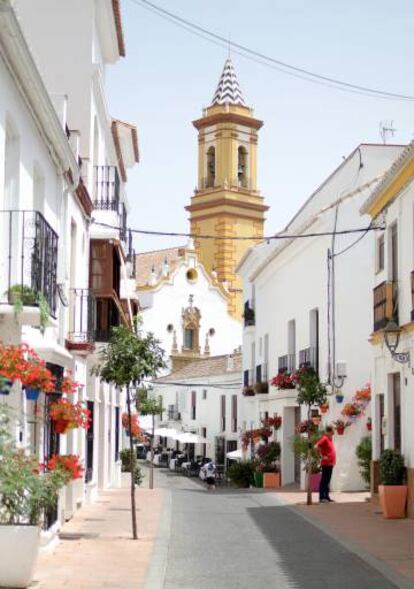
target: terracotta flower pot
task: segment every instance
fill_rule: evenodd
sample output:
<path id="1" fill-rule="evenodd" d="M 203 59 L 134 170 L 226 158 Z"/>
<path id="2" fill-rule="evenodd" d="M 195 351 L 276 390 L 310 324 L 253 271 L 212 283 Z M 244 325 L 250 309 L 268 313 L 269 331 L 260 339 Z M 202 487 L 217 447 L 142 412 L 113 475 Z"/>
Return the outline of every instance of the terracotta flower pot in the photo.
<path id="1" fill-rule="evenodd" d="M 281 478 L 280 473 L 271 472 L 265 473 L 267 472 L 263 473 L 263 488 L 279 488 L 281 485 Z"/>
<path id="2" fill-rule="evenodd" d="M 379 485 L 378 489 L 379 491 L 379 501 L 385 518 L 390 519 L 400 519 L 406 517 L 406 506 L 408 490 L 406 485 L 391 486 Z"/>
<path id="3" fill-rule="evenodd" d="M 327 413 L 329 409 L 329 405 L 327 404 L 325 405 L 320 405 L 320 411 L 322 414 L 326 414 Z"/>
<path id="4" fill-rule="evenodd" d="M 53 428 L 55 432 L 55 433 L 64 434 L 66 433 L 70 422 L 67 420 L 62 419 L 58 419 L 54 421 L 53 422 Z"/>
<path id="5" fill-rule="evenodd" d="M 338 435 L 343 435 L 345 430 L 345 428 L 338 428 L 337 427 L 336 432 Z"/>

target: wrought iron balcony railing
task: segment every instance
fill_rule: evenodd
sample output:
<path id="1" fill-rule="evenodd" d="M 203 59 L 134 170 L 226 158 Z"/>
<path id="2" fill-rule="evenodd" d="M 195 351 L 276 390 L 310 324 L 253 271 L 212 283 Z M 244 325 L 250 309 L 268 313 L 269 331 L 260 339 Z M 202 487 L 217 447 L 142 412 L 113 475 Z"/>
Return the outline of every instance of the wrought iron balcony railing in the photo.
<path id="1" fill-rule="evenodd" d="M 40 212 L 31 210 L 1 210 L 0 218 L 0 303 L 13 304 L 17 301 L 21 301 L 22 305 L 39 306 L 43 299 L 47 302 L 51 315 L 56 317 L 57 301 L 57 270 L 58 236 Z"/>
<path id="2" fill-rule="evenodd" d="M 253 307 L 250 302 L 251 301 L 246 301 L 244 305 L 244 311 L 243 315 L 244 321 L 244 326 L 246 327 L 255 325 L 255 311 Z"/>
<path id="3" fill-rule="evenodd" d="M 296 355 L 294 354 L 287 354 L 278 358 L 278 372 L 280 373 L 284 373 L 286 372 L 290 374 L 291 373 L 296 369 Z"/>
<path id="4" fill-rule="evenodd" d="M 82 344 L 90 344 L 95 341 L 96 329 L 96 299 L 93 293 L 90 289 L 76 288 L 70 289 L 69 304 L 69 321 L 68 342 L 75 345 Z"/>
<path id="5" fill-rule="evenodd" d="M 386 326 L 389 320 L 394 319 L 398 324 L 398 309 L 397 282 L 385 281 L 376 287 L 373 292 L 374 298 L 374 331 L 380 330 Z"/>
<path id="6" fill-rule="evenodd" d="M 318 349 L 315 345 L 310 347 L 306 348 L 299 351 L 299 368 L 312 368 L 317 374 L 319 367 L 319 356 Z"/>
<path id="7" fill-rule="evenodd" d="M 120 181 L 118 171 L 116 166 L 94 166 L 95 180 L 95 185 L 94 204 L 95 208 L 105 210 L 119 211 L 120 197 Z"/>

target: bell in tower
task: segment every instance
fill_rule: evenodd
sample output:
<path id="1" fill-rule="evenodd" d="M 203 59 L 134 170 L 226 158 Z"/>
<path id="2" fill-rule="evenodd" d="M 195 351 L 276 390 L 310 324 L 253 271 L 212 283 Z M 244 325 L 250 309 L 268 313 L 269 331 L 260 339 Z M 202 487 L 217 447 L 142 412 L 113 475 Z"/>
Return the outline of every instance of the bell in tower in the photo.
<path id="1" fill-rule="evenodd" d="M 257 187 L 256 175 L 258 131 L 264 124 L 253 116 L 253 109 L 246 105 L 232 62 L 229 57 L 225 63 L 212 103 L 203 112 L 203 116 L 192 123 L 198 132 L 198 183 L 190 205 L 185 208 L 190 214 L 191 233 L 195 235 L 216 235 L 218 239 L 195 239 L 195 247 L 200 260 L 210 273 L 215 269 L 218 281 L 226 285 L 230 295 L 229 304 L 229 311 L 235 318 L 242 318 L 242 286 L 235 270 L 245 251 L 252 245 L 258 243 L 263 234 L 264 216 L 267 207 Z M 258 239 L 233 240 L 232 237 L 250 237 Z"/>

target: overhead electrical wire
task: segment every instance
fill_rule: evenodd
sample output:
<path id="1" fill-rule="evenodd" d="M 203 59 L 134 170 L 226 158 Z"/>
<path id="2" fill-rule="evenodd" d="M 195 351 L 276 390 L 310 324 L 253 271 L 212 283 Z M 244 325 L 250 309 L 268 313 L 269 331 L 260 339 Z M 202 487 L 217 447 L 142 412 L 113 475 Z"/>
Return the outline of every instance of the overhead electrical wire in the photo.
<path id="1" fill-rule="evenodd" d="M 186 237 L 194 239 L 208 239 L 234 241 L 242 240 L 255 241 L 266 241 L 288 239 L 296 239 L 317 237 L 337 235 L 345 235 L 357 233 L 365 233 L 369 231 L 385 230 L 383 226 L 379 226 L 369 225 L 368 227 L 356 228 L 332 231 L 326 231 L 297 234 L 277 234 L 266 236 L 228 236 L 208 234 L 196 234 L 184 232 L 171 232 L 139 229 L 133 228 L 127 228 L 131 233 L 156 236 L 181 237 Z M 97 221 L 93 217 L 91 221 L 95 225 L 120 231 L 122 227 Z"/>
<path id="2" fill-rule="evenodd" d="M 247 46 L 228 39 L 159 6 L 147 0 L 130 0 L 135 4 L 150 11 L 190 32 L 194 33 L 206 40 L 222 47 L 229 47 L 236 53 L 244 57 L 270 67 L 282 73 L 296 77 L 306 81 L 324 85 L 333 88 L 349 92 L 356 93 L 378 98 L 403 101 L 414 101 L 414 96 L 379 89 L 352 83 L 339 79 L 317 73 L 288 63 L 262 53 Z"/>

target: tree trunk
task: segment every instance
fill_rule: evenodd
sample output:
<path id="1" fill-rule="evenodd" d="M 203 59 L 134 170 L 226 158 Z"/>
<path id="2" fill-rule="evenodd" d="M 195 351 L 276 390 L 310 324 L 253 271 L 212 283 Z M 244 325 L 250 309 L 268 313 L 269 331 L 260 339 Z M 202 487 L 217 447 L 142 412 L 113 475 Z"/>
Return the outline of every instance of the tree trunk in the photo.
<path id="1" fill-rule="evenodd" d="M 153 413 L 152 415 L 152 433 L 150 445 L 150 453 L 151 459 L 150 463 L 149 484 L 149 489 L 153 489 L 154 485 L 154 462 L 153 464 L 154 456 L 154 425 L 155 417 Z"/>
<path id="2" fill-rule="evenodd" d="M 312 505 L 311 477 L 311 469 L 312 459 L 311 452 L 312 448 L 311 439 L 311 433 L 309 427 L 309 423 L 311 419 L 311 409 L 309 405 L 308 410 L 308 430 L 307 434 L 308 440 L 307 466 L 306 471 L 306 479 L 307 501 L 307 505 Z"/>
<path id="3" fill-rule="evenodd" d="M 130 445 L 130 451 L 131 455 L 130 458 L 131 492 L 131 505 L 132 527 L 133 538 L 135 541 L 138 537 L 137 532 L 136 505 L 135 494 L 135 462 L 133 452 L 134 452 L 132 432 L 131 401 L 130 390 L 128 385 L 127 387 L 127 400 L 128 422 L 128 426 Z"/>

